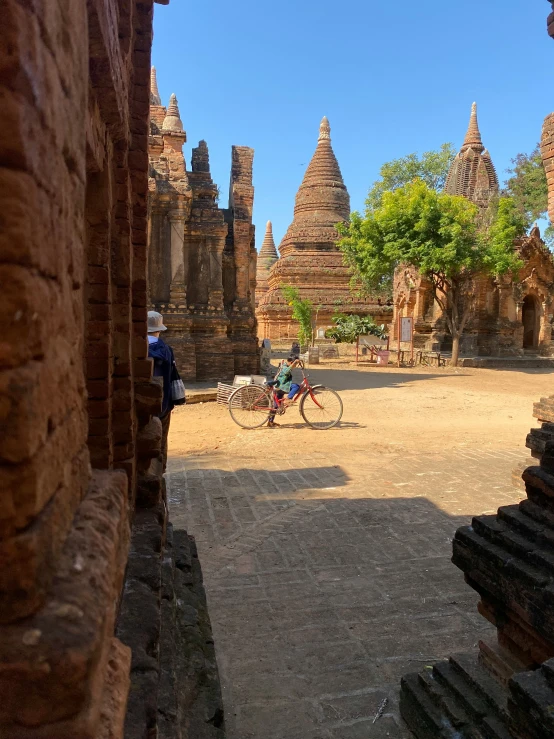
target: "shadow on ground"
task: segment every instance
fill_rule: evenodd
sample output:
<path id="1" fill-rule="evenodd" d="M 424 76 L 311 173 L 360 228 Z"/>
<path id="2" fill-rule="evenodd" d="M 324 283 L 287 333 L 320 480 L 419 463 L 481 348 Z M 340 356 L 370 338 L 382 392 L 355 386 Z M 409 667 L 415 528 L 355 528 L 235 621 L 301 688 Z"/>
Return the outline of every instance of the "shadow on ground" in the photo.
<path id="1" fill-rule="evenodd" d="M 494 632 L 476 613 L 477 596 L 465 585 L 462 575 L 450 562 L 452 537 L 457 527 L 470 522 L 470 516 L 449 516 L 426 496 L 404 487 L 382 487 L 391 477 L 386 469 L 376 485 L 366 469 L 354 480 L 337 464 L 288 469 L 200 469 L 195 461 L 184 473 L 171 472 L 169 486 L 172 519 L 184 516 L 188 530 L 197 537 L 206 583 L 225 700 L 228 739 L 378 739 L 389 736 L 398 739 L 410 737 L 399 717 L 397 701 L 400 677 L 457 651 L 474 652 L 477 640 Z M 475 515 L 493 502 L 494 492 L 475 497 Z M 437 497 L 443 483 L 429 476 L 422 489 Z M 387 703 L 381 719 L 372 722 L 386 697 Z M 234 533 L 226 526 L 232 521 Z"/>
<path id="2" fill-rule="evenodd" d="M 386 387 L 405 386 L 412 382 L 431 380 L 438 378 L 443 379 L 451 377 L 461 377 L 465 373 L 461 371 L 456 374 L 419 373 L 409 370 L 402 372 L 392 372 L 388 371 L 382 372 L 377 368 L 365 370 L 347 369 L 331 369 L 310 367 L 305 370 L 312 385 L 322 384 L 338 391 L 352 390 L 375 389 Z M 273 375 L 277 371 L 277 367 L 272 367 Z M 301 374 L 296 370 L 298 378 Z"/>

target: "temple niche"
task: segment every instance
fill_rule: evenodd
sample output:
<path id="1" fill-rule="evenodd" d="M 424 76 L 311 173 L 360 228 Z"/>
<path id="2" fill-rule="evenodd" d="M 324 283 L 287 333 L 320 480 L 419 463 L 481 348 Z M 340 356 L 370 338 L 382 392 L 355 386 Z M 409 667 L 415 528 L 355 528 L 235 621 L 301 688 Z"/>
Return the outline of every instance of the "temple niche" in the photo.
<path id="1" fill-rule="evenodd" d="M 192 149 L 191 170 L 187 171 L 183 150 L 186 139 L 176 97 L 172 95 L 167 109 L 162 105 L 153 67 L 151 81 L 149 156 L 150 165 L 148 258 L 149 300 L 152 308 L 162 313 L 168 329 L 167 338 L 174 350 L 179 371 L 184 380 L 230 379 L 233 375 L 256 373 L 260 367 L 254 309 L 256 278 L 256 255 L 252 217 L 254 190 L 252 183 L 253 149 L 233 145 L 228 209 L 218 207 L 219 189 L 211 178 L 208 147 L 204 140 Z"/>
<path id="2" fill-rule="evenodd" d="M 265 261 L 261 266 L 266 272 L 259 271 L 260 284 L 257 311 L 259 337 L 275 340 L 297 337 L 298 325 L 291 317 L 291 310 L 280 289 L 282 285 L 291 285 L 298 288 L 303 299 L 309 298 L 315 306 L 316 332 L 319 337 L 332 323 L 332 317 L 338 312 L 362 315 L 371 314 L 378 323 L 390 322 L 390 312 L 375 299 L 358 297 L 350 288 L 351 272 L 344 263 L 343 256 L 337 247 L 339 238 L 335 225 L 350 218 L 350 199 L 336 158 L 331 145 L 329 120 L 325 117 L 321 121 L 317 146 L 296 196 L 293 220 L 281 242 L 279 249 L 280 257 L 267 269 Z"/>
<path id="3" fill-rule="evenodd" d="M 474 299 L 474 306 L 461 340 L 461 354 L 473 356 L 517 356 L 533 353 L 548 355 L 552 354 L 552 329 L 554 285 L 554 258 L 542 240 L 539 229 L 535 227 L 529 235 L 519 240 L 515 247 L 524 265 L 516 275 L 507 275 L 497 278 L 485 275 L 475 277 L 471 289 Z M 393 286 L 394 318 L 392 332 L 395 336 L 398 316 L 412 316 L 414 320 L 414 346 L 419 349 L 437 351 L 451 351 L 452 341 L 442 311 L 433 298 L 431 284 L 408 265 L 400 265 L 395 272 Z M 483 211 L 500 192 L 496 172 L 488 150 L 483 145 L 477 117 L 477 108 L 474 102 L 465 140 L 450 169 L 445 186 L 445 193 L 467 197 Z M 553 125 L 549 129 L 550 135 L 543 136 L 543 150 L 553 150 Z M 554 179 L 554 164 L 551 164 L 551 179 Z"/>

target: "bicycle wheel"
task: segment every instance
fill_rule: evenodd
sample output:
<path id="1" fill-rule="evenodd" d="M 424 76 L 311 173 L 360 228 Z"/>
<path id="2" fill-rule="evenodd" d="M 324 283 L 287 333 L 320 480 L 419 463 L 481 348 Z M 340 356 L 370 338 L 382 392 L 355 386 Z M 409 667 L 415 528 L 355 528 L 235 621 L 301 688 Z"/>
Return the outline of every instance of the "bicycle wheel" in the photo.
<path id="1" fill-rule="evenodd" d="M 256 428 L 263 425 L 267 421 L 272 405 L 272 401 L 269 391 L 258 385 L 246 385 L 238 388 L 234 391 L 229 398 L 228 404 L 230 414 L 235 423 L 243 428 L 250 429 Z"/>
<path id="2" fill-rule="evenodd" d="M 319 385 L 313 387 L 302 396 L 300 403 L 300 412 L 305 422 L 313 428 L 322 430 L 332 428 L 340 421 L 343 411 L 343 406 L 342 401 L 337 392 L 324 386 Z"/>

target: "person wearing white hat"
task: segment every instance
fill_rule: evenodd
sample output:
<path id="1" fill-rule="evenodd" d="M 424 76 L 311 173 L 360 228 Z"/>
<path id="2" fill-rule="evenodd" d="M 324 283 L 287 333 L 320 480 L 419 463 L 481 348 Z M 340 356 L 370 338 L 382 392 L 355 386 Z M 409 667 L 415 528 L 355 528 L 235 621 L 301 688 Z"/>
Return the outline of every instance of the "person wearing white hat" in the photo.
<path id="1" fill-rule="evenodd" d="M 171 388 L 173 379 L 176 369 L 173 350 L 160 338 L 160 334 L 168 329 L 163 323 L 163 316 L 155 311 L 148 311 L 147 326 L 149 355 L 154 361 L 154 377 L 163 377 L 163 389 L 162 410 L 159 417 L 162 424 L 162 437 L 161 448 L 163 460 L 163 469 L 165 473 L 167 458 L 167 444 L 171 415 L 174 405 Z"/>

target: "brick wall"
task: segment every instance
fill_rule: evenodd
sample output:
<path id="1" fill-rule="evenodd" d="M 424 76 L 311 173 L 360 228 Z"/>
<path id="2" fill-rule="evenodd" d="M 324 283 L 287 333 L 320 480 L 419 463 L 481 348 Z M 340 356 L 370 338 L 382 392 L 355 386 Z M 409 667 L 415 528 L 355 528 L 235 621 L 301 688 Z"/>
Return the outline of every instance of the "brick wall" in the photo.
<path id="1" fill-rule="evenodd" d="M 2 9 L 4 51 L 0 56 L 0 312 L 6 320 L 0 346 L 0 587 L 0 736 L 122 737 L 129 682 L 130 650 L 113 636 L 125 569 L 135 507 L 160 509 L 163 486 L 161 474 L 151 463 L 159 454 L 159 420 L 150 418 L 160 407 L 161 387 L 152 381 L 146 341 L 146 215 L 150 54 L 152 34 L 152 0 L 113 0 L 72 3 L 63 0 L 41 3 L 6 0 Z"/>

